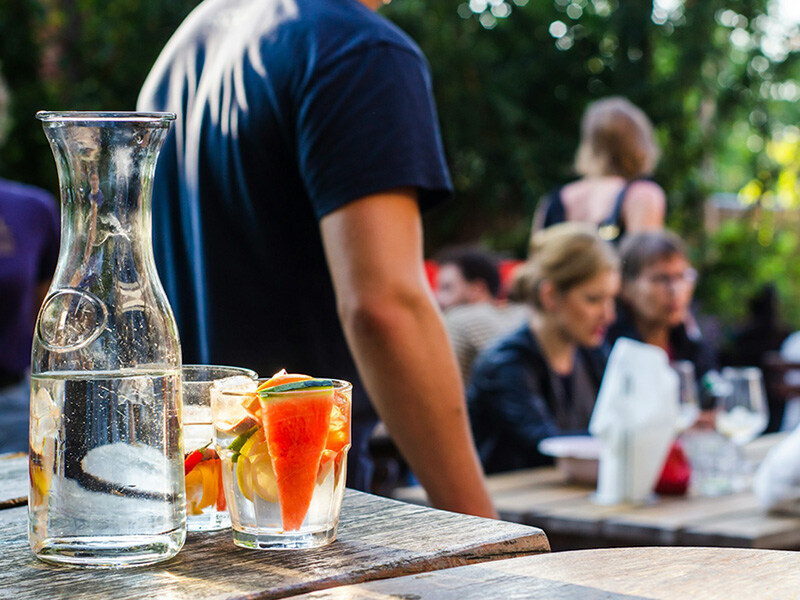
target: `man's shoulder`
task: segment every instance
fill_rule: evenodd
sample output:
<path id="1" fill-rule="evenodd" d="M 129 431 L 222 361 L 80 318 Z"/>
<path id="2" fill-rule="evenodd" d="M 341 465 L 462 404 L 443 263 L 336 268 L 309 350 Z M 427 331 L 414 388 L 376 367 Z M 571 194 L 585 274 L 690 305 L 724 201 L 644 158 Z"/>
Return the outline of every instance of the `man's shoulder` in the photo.
<path id="1" fill-rule="evenodd" d="M 169 51 L 171 46 L 193 45 L 199 47 L 222 40 L 235 41 L 231 46 L 247 53 L 252 53 L 254 42 L 270 48 L 306 46 L 321 58 L 327 56 L 334 50 L 347 51 L 356 47 L 369 47 L 382 44 L 394 45 L 421 54 L 415 42 L 393 23 L 357 0 L 205 0 L 182 23 L 164 50 Z M 231 52 L 230 45 L 214 49 Z"/>
<path id="2" fill-rule="evenodd" d="M 366 53 L 379 46 L 390 47 L 413 55 L 424 62 L 424 55 L 412 39 L 389 20 L 369 9 L 357 0 L 205 0 L 185 19 L 163 49 L 144 84 L 139 102 L 140 109 L 149 109 L 164 102 L 165 85 L 173 83 L 175 69 L 191 78 L 193 70 L 208 67 L 208 61 L 213 61 L 211 68 L 223 72 L 246 59 L 257 73 L 273 70 L 278 65 L 277 72 L 310 73 L 349 56 Z M 292 67 L 288 72 L 284 67 L 289 63 Z"/>
<path id="3" fill-rule="evenodd" d="M 409 36 L 393 23 L 375 11 L 371 10 L 357 0 L 299 0 L 297 18 L 286 24 L 286 26 L 312 35 L 314 39 L 330 46 L 343 46 L 347 48 L 356 45 L 368 45 L 389 44 L 419 52 L 417 45 Z"/>
<path id="4" fill-rule="evenodd" d="M 484 318 L 494 313 L 494 308 L 490 303 L 482 302 L 480 303 L 472 303 L 456 305 L 446 310 L 445 314 L 446 320 L 454 322 L 469 321 L 476 318 Z"/>
<path id="5" fill-rule="evenodd" d="M 481 324 L 490 324 L 507 331 L 523 323 L 529 315 L 527 308 L 520 305 L 509 305 L 501 306 L 488 302 L 481 302 L 454 306 L 446 311 L 445 316 L 447 322 L 460 325 Z"/>

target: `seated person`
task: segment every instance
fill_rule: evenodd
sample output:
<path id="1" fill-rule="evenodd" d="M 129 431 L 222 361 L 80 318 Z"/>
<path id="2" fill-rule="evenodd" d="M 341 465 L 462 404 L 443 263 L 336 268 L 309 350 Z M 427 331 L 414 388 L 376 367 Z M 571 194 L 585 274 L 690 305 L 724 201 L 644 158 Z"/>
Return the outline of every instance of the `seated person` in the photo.
<path id="1" fill-rule="evenodd" d="M 549 460 L 538 452 L 538 441 L 554 435 L 586 433 L 605 365 L 606 353 L 601 347 L 608 327 L 614 320 L 614 301 L 620 285 L 618 259 L 612 247 L 600 238 L 593 225 L 566 222 L 539 232 L 533 237 L 530 258 L 518 271 L 514 291 L 531 305 L 533 314 L 525 325 L 499 340 L 478 357 L 467 390 L 468 409 L 477 447 L 486 472 L 490 473 L 547 464 Z"/>
<path id="2" fill-rule="evenodd" d="M 50 194 L 36 187 L 0 179 L 0 452 L 27 452 L 29 414 L 31 347 L 36 316 L 44 298 L 57 261 L 59 246 L 58 207 Z"/>
<path id="3" fill-rule="evenodd" d="M 444 311 L 444 317 L 448 335 L 453 346 L 462 376 L 465 383 L 469 380 L 473 363 L 479 352 L 491 342 L 521 325 L 530 316 L 527 307 L 521 304 L 503 302 L 498 298 L 501 281 L 496 259 L 488 251 L 475 247 L 455 247 L 443 250 L 435 259 L 439 266 L 437 278 L 436 295 L 440 306 Z"/>
<path id="4" fill-rule="evenodd" d="M 657 346 L 665 350 L 671 360 L 687 360 L 693 363 L 698 381 L 711 370 L 716 368 L 716 359 L 713 352 L 704 342 L 691 314 L 690 309 L 697 273 L 690 265 L 683 241 L 674 233 L 666 231 L 636 233 L 624 239 L 619 250 L 622 266 L 622 287 L 617 312 L 618 318 L 609 330 L 608 340 L 611 347 L 618 337 L 626 337 Z"/>

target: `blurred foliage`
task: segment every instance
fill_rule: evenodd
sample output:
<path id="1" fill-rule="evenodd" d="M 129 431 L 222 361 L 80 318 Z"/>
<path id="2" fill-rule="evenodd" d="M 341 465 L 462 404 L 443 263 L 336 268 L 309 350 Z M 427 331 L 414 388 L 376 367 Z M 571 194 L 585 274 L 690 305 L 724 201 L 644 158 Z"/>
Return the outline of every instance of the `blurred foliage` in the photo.
<path id="1" fill-rule="evenodd" d="M 480 239 L 491 246 L 523 256 L 532 212 L 539 198 L 555 185 L 569 181 L 582 112 L 589 102 L 606 95 L 624 95 L 643 108 L 655 123 L 664 154 L 655 177 L 667 190 L 669 224 L 702 246 L 703 201 L 711 191 L 736 191 L 750 179 L 741 175 L 756 166 L 756 156 L 739 137 L 768 136 L 777 123 L 772 111 L 777 102 L 766 96 L 766 85 L 798 76 L 795 56 L 767 56 L 761 43 L 770 22 L 764 21 L 768 0 L 687 0 L 683 2 L 624 2 L 616 0 L 557 0 L 549 2 L 518 0 L 395 0 L 384 12 L 419 42 L 431 62 L 436 96 L 459 201 L 429 219 L 430 245 Z M 783 121 L 792 122 L 799 116 L 795 107 L 781 106 Z"/>
<path id="2" fill-rule="evenodd" d="M 10 92 L 10 103 L 3 145 L 0 149 L 0 176 L 32 183 L 54 191 L 58 186 L 55 165 L 40 124 L 34 117 L 36 110 L 133 110 L 140 87 L 162 47 L 181 21 L 199 0 L 1 0 L 0 5 L 0 71 Z"/>
<path id="3" fill-rule="evenodd" d="M 800 239 L 796 220 L 788 224 L 775 223 L 775 212 L 761 215 L 751 213 L 744 218 L 736 220 L 729 220 L 710 236 L 704 257 L 699 260 L 699 265 L 704 274 L 699 281 L 698 294 L 703 300 L 703 312 L 719 316 L 722 326 L 729 330 L 746 321 L 748 308 L 746 300 L 754 297 L 766 284 L 774 284 L 778 293 L 780 314 L 783 322 L 797 329 L 800 324 L 800 305 L 796 300 L 800 295 Z M 759 211 L 756 206 L 750 211 Z"/>
<path id="4" fill-rule="evenodd" d="M 756 173 L 755 177 L 748 182 L 739 192 L 739 200 L 746 205 L 757 205 L 770 209 L 797 209 L 800 205 L 800 189 L 798 189 L 798 177 L 800 173 L 800 133 L 795 127 L 785 132 L 775 139 L 768 140 L 763 155 L 764 161 L 768 163 Z"/>
<path id="5" fill-rule="evenodd" d="M 711 192 L 738 192 L 758 209 L 796 184 L 799 103 L 798 33 L 767 15 L 767 0 L 396 0 L 381 11 L 417 41 L 429 59 L 448 157 L 458 198 L 426 217 L 426 250 L 430 253 L 448 243 L 481 242 L 509 256 L 524 257 L 532 214 L 539 198 L 555 185 L 569 181 L 582 112 L 589 102 L 607 95 L 624 95 L 643 108 L 655 123 L 663 154 L 655 179 L 668 191 L 668 223 L 689 240 L 706 275 L 698 294 L 703 304 L 726 320 L 736 317 L 754 281 L 775 276 L 784 295 L 792 288 L 790 231 L 776 231 L 769 219 L 727 225 L 711 238 L 703 229 L 704 202 Z M 165 41 L 198 0 L 1 0 L 0 5 L 0 69 L 12 96 L 5 142 L 0 148 L 0 175 L 56 189 L 55 165 L 34 113 L 40 109 L 132 109 L 143 80 Z"/>

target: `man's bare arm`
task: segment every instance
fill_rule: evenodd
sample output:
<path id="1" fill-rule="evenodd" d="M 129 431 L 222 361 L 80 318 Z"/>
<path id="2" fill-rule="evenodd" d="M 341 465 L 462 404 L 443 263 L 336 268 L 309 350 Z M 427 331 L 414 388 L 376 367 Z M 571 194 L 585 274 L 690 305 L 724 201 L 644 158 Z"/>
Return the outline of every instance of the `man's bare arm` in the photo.
<path id="1" fill-rule="evenodd" d="M 469 427 L 460 375 L 439 313 L 425 279 L 422 250 L 422 228 L 414 189 L 403 189 L 362 198 L 324 217 L 321 222 L 322 237 L 336 294 L 339 314 L 349 344 L 365 386 L 379 415 L 436 507 L 480 516 L 497 517 L 489 498 Z"/>

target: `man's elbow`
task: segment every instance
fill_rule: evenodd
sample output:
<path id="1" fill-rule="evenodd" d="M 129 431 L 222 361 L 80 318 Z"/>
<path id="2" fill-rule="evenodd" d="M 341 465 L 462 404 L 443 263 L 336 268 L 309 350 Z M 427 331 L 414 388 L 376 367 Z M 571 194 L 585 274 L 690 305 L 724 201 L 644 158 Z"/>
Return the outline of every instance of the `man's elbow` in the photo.
<path id="1" fill-rule="evenodd" d="M 339 302 L 339 316 L 345 330 L 352 335 L 363 336 L 385 335 L 390 332 L 409 325 L 432 306 L 428 297 L 420 291 L 416 290 L 401 289 L 397 290 L 350 295 Z"/>

